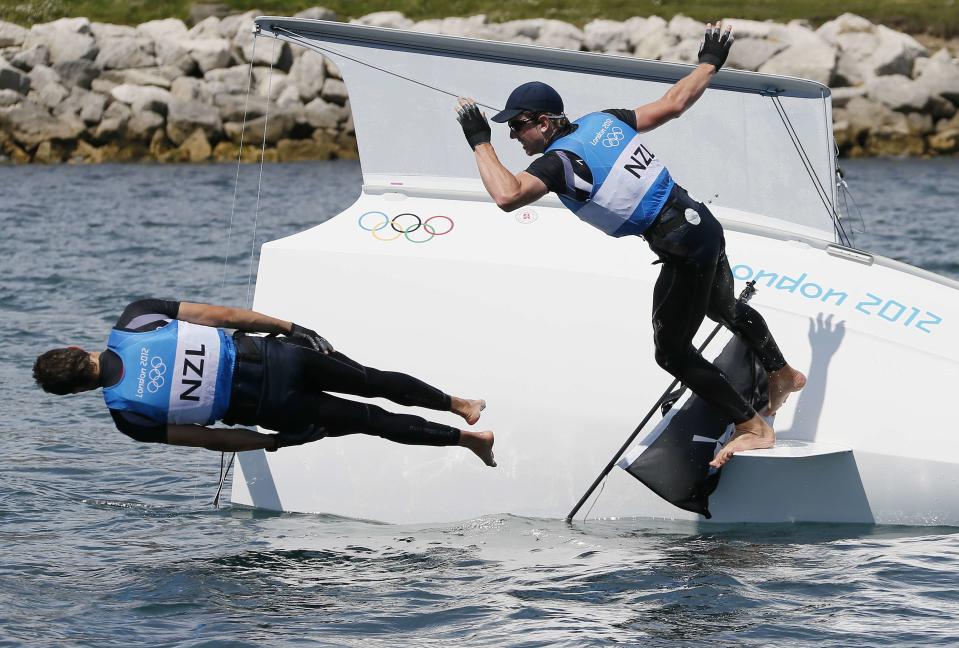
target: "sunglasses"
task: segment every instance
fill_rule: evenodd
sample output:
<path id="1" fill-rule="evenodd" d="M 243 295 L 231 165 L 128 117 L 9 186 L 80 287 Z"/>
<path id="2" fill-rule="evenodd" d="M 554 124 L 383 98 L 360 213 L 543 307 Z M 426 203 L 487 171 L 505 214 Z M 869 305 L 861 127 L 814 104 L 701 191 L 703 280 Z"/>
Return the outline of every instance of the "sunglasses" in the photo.
<path id="1" fill-rule="evenodd" d="M 536 119 L 528 118 L 514 118 L 507 121 L 507 125 L 511 133 L 516 133 L 522 130 L 527 126 L 536 122 Z"/>

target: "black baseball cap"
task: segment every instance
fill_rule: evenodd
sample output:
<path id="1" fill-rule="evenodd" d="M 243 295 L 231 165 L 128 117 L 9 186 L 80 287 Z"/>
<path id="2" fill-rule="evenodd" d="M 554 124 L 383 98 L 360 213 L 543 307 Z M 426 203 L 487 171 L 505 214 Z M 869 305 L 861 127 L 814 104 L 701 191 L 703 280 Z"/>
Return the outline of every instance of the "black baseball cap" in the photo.
<path id="1" fill-rule="evenodd" d="M 562 114 L 564 110 L 563 100 L 555 89 L 545 83 L 533 81 L 523 84 L 512 91 L 507 100 L 505 109 L 493 116 L 491 120 L 501 123 L 505 122 L 520 114 L 527 112 Z"/>

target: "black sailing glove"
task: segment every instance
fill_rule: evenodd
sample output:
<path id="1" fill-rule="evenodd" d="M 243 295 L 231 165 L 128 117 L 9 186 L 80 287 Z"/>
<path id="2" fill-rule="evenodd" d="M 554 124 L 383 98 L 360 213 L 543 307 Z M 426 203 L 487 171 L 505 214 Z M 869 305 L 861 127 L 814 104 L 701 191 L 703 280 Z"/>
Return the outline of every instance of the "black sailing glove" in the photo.
<path id="1" fill-rule="evenodd" d="M 303 431 L 292 433 L 287 433 L 281 432 L 275 436 L 275 447 L 267 450 L 272 452 L 284 447 L 295 446 L 301 445 L 322 439 L 326 436 L 326 431 L 325 427 L 315 425 L 311 424 Z"/>
<path id="2" fill-rule="evenodd" d="M 491 128 L 486 118 L 481 112 L 475 103 L 469 103 L 457 110 L 457 119 L 461 125 L 467 141 L 474 151 L 476 146 L 482 143 L 490 143 L 491 139 Z"/>
<path id="3" fill-rule="evenodd" d="M 297 324 L 293 323 L 290 331 L 286 336 L 293 339 L 297 339 L 305 341 L 310 348 L 325 354 L 331 353 L 334 349 L 328 341 L 313 330 L 301 326 Z"/>
<path id="4" fill-rule="evenodd" d="M 700 63 L 706 63 L 714 65 L 718 73 L 727 58 L 734 38 L 731 34 L 731 28 L 729 25 L 720 35 L 721 23 L 717 23 L 713 26 L 707 26 L 704 41 L 698 53 L 698 59 Z"/>

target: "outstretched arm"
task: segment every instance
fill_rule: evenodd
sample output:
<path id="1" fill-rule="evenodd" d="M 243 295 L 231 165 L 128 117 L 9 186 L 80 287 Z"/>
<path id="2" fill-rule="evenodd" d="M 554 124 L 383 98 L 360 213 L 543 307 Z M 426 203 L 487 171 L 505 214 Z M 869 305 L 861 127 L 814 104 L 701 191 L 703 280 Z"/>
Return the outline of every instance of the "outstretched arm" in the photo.
<path id="1" fill-rule="evenodd" d="M 167 425 L 167 443 L 171 445 L 198 447 L 221 452 L 236 452 L 262 449 L 273 450 L 277 448 L 277 435 L 262 434 L 245 428 L 211 428 L 199 425 Z"/>
<path id="2" fill-rule="evenodd" d="M 273 434 L 264 434 L 243 428 L 213 428 L 197 425 L 172 424 L 167 426 L 167 443 L 171 445 L 198 447 L 221 452 L 237 452 L 263 449 L 273 452 L 280 448 L 300 445 L 322 439 L 326 434 L 326 429 L 312 425 L 298 432 Z"/>
<path id="3" fill-rule="evenodd" d="M 195 324 L 214 327 L 229 328 L 247 332 L 286 334 L 291 332 L 293 326 L 292 322 L 282 320 L 250 310 L 231 307 L 197 303 L 181 302 L 177 315 L 177 319 Z"/>
<path id="4" fill-rule="evenodd" d="M 716 73 L 725 61 L 733 41 L 730 26 L 721 34 L 721 23 L 706 25 L 706 36 L 699 54 L 700 63 L 692 72 L 672 86 L 663 97 L 656 101 L 637 107 L 635 111 L 637 122 L 637 130 L 641 132 L 651 130 L 681 115 L 700 98 Z"/>

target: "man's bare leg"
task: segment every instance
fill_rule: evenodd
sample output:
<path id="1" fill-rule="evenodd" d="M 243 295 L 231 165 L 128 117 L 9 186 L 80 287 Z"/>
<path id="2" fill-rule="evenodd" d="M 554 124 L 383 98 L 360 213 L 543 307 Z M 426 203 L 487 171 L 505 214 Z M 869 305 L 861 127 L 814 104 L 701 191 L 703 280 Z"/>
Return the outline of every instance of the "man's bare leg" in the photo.
<path id="1" fill-rule="evenodd" d="M 729 441 L 716 455 L 709 465 L 718 468 L 722 466 L 737 452 L 755 449 L 772 448 L 775 442 L 775 434 L 772 427 L 757 414 L 749 420 L 735 426 L 735 430 Z"/>
<path id="2" fill-rule="evenodd" d="M 790 393 L 800 391 L 806 385 L 806 376 L 802 373 L 787 364 L 781 369 L 768 374 L 768 382 L 769 402 L 762 412 L 764 416 L 774 415 L 786 401 Z"/>
<path id="3" fill-rule="evenodd" d="M 494 467 L 497 465 L 493 455 L 494 434 L 490 431 L 475 432 L 469 431 L 461 431 L 459 445 L 470 450 L 480 458 L 487 466 Z"/>
<path id="4" fill-rule="evenodd" d="M 479 399 L 472 400 L 451 396 L 451 411 L 461 416 L 465 420 L 468 425 L 473 425 L 479 420 L 481 413 L 485 408 L 486 404 L 485 400 Z"/>

